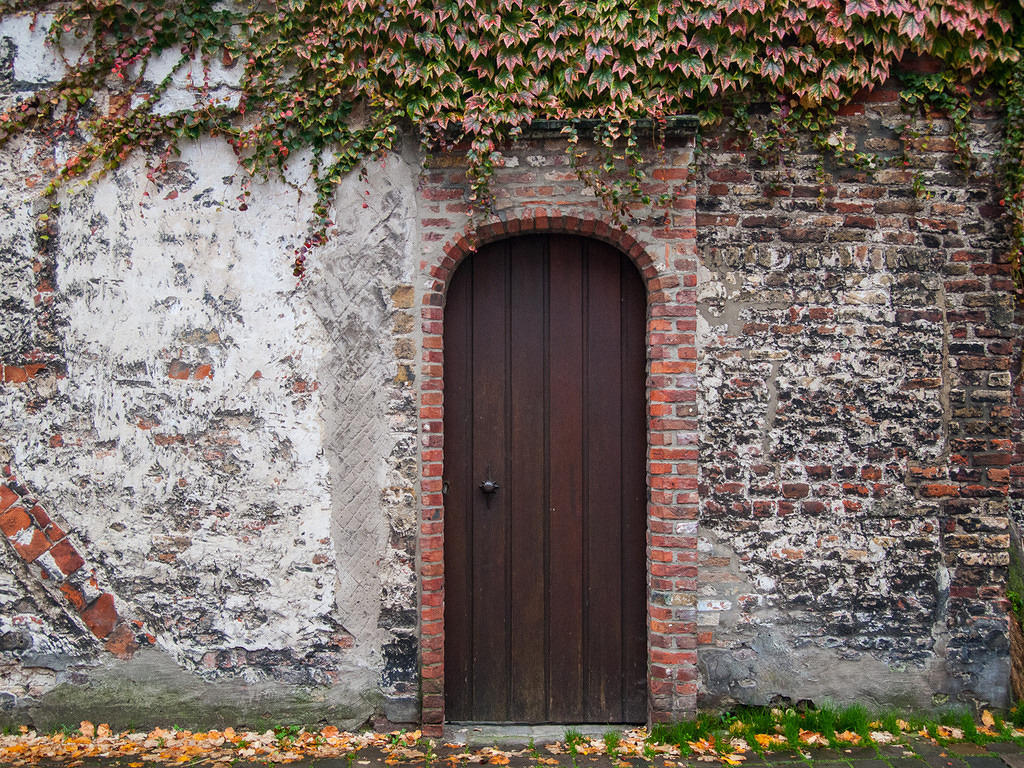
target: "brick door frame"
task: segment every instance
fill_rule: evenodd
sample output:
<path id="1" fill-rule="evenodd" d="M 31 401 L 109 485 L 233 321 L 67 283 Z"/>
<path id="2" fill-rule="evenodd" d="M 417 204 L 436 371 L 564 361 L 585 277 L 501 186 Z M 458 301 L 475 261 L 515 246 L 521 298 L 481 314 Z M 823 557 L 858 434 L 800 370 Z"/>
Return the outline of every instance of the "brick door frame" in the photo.
<path id="1" fill-rule="evenodd" d="M 444 722 L 444 499 L 441 491 L 443 472 L 443 330 L 446 292 L 457 266 L 483 244 L 528 233 L 567 234 L 604 241 L 627 255 L 640 271 L 647 292 L 647 526 L 647 555 L 648 721 L 664 721 L 694 713 L 696 707 L 697 671 L 696 587 L 697 583 L 696 284 L 695 232 L 690 228 L 662 231 L 653 238 L 666 241 L 664 267 L 650 254 L 652 249 L 602 218 L 564 214 L 547 209 L 526 209 L 465 231 L 420 265 L 426 281 L 421 298 L 422 344 L 419 415 L 420 453 L 420 493 L 419 554 L 421 721 L 425 735 L 440 736 Z M 681 259 L 669 268 L 670 246 Z M 692 205 L 681 206 L 692 220 Z"/>

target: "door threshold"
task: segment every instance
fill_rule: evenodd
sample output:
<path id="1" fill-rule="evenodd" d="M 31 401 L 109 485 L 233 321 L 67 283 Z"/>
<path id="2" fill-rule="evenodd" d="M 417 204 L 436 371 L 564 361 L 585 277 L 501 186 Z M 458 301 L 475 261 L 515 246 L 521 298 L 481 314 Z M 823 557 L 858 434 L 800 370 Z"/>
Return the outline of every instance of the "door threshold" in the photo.
<path id="1" fill-rule="evenodd" d="M 527 746 L 531 741 L 537 745 L 565 740 L 566 730 L 573 730 L 585 736 L 600 737 L 609 731 L 620 732 L 642 726 L 640 724 L 536 724 L 496 723 L 483 723 L 479 722 L 465 723 L 445 723 L 442 739 L 446 742 L 474 747 L 489 746 L 501 746 L 510 747 Z"/>

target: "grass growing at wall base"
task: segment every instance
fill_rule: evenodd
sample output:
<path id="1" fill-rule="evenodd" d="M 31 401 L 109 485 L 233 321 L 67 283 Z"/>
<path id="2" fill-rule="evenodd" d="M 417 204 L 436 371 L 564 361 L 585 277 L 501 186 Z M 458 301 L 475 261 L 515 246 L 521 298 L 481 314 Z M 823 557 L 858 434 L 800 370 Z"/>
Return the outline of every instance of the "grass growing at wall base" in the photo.
<path id="1" fill-rule="evenodd" d="M 782 708 L 758 707 L 741 707 L 723 714 L 701 714 L 695 720 L 654 725 L 649 739 L 654 743 L 675 745 L 684 755 L 702 751 L 710 743 L 720 753 L 730 745 L 739 750 L 745 746 L 758 753 L 769 751 L 794 750 L 802 754 L 816 747 L 843 749 L 854 747 L 877 748 L 882 745 L 901 741 L 910 736 L 929 737 L 943 744 L 958 741 L 968 741 L 980 744 L 1010 740 L 1024 744 L 1024 710 L 1015 708 L 1004 717 L 985 711 L 979 724 L 968 710 L 951 710 L 935 717 L 889 711 L 872 712 L 860 705 L 840 707 L 827 704 L 819 707 L 805 706 Z"/>

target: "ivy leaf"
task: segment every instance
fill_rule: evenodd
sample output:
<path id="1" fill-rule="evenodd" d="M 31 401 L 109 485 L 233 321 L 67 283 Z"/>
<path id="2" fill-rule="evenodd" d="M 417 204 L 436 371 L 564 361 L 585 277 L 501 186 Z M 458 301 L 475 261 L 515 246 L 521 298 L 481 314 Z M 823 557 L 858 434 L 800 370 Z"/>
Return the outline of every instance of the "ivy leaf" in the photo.
<path id="1" fill-rule="evenodd" d="M 510 52 L 499 48 L 497 55 L 497 61 L 498 67 L 506 67 L 508 71 L 513 72 L 523 63 L 522 55 L 518 52 Z"/>
<path id="2" fill-rule="evenodd" d="M 690 47 L 696 49 L 700 56 L 705 58 L 710 54 L 714 55 L 718 50 L 718 43 L 704 32 L 699 31 L 694 33 L 690 41 Z"/>
<path id="3" fill-rule="evenodd" d="M 609 89 L 614 81 L 614 77 L 610 69 L 611 68 L 604 67 L 593 70 L 587 83 L 598 93 Z"/>
<path id="4" fill-rule="evenodd" d="M 874 0 L 847 0 L 845 12 L 847 16 L 856 17 L 867 18 L 879 11 Z"/>
<path id="5" fill-rule="evenodd" d="M 899 34 L 912 39 L 920 38 L 924 36 L 926 29 L 922 19 L 919 19 L 915 13 L 909 13 L 901 16 L 899 22 Z"/>
<path id="6" fill-rule="evenodd" d="M 585 49 L 585 55 L 588 60 L 592 61 L 597 65 L 601 65 L 605 58 L 612 55 L 613 51 L 611 46 L 605 43 L 587 43 Z"/>
<path id="7" fill-rule="evenodd" d="M 774 83 L 785 74 L 785 70 L 784 64 L 780 61 L 772 59 L 765 59 L 761 65 L 761 74 L 769 78 Z"/>

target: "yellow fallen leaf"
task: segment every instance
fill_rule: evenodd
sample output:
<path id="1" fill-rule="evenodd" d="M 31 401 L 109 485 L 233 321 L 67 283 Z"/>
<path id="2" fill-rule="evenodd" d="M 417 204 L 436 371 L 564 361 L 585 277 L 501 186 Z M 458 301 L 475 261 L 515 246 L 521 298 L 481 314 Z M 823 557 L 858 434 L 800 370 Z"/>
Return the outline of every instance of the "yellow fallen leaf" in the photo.
<path id="1" fill-rule="evenodd" d="M 984 726 L 991 728 L 995 726 L 995 720 L 993 714 L 988 710 L 984 710 L 982 713 L 982 722 Z"/>
<path id="2" fill-rule="evenodd" d="M 841 733 L 836 734 L 836 739 L 843 742 L 853 744 L 855 745 L 861 743 L 861 736 L 858 734 L 848 730 Z"/>
<path id="3" fill-rule="evenodd" d="M 762 748 L 769 748 L 773 746 L 783 744 L 785 741 L 783 737 L 775 734 L 767 734 L 762 733 L 753 735 L 755 739 Z"/>
<path id="4" fill-rule="evenodd" d="M 538 758 L 536 762 L 547 765 L 558 765 L 559 761 L 554 758 Z"/>
<path id="5" fill-rule="evenodd" d="M 695 752 L 699 754 L 706 754 L 715 750 L 715 746 L 713 740 L 704 739 L 700 739 L 696 741 L 689 741 L 688 746 Z"/>
<path id="6" fill-rule="evenodd" d="M 89 721 L 81 721 L 79 729 L 82 735 L 90 739 L 94 737 L 95 733 L 95 726 Z"/>
<path id="7" fill-rule="evenodd" d="M 141 768 L 145 764 L 142 762 L 132 762 L 128 764 L 130 768 Z"/>

